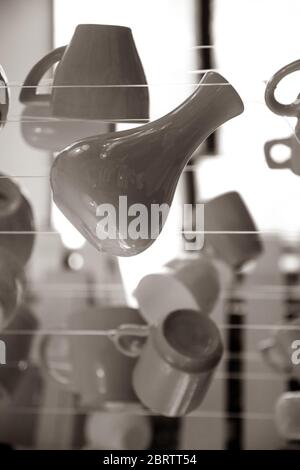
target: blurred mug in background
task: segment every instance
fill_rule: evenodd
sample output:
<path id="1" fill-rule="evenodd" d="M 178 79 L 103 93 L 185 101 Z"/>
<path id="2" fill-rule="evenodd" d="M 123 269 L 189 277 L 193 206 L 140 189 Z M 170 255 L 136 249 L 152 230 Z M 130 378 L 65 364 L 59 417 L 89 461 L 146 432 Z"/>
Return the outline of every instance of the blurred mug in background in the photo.
<path id="1" fill-rule="evenodd" d="M 263 252 L 263 247 L 254 222 L 250 214 L 248 209 L 238 192 L 228 192 L 205 202 L 204 217 L 205 245 L 209 245 L 213 250 L 216 256 L 235 269 L 240 269 L 243 265 L 259 256 Z"/>
<path id="2" fill-rule="evenodd" d="M 51 344 L 55 337 L 46 336 L 42 339 L 40 347 L 40 358 L 43 371 L 55 381 L 58 385 L 81 396 L 81 405 L 93 409 L 97 409 L 137 402 L 137 398 L 132 386 L 132 374 L 137 358 L 125 356 L 115 346 L 110 336 L 122 324 L 137 324 L 143 326 L 145 323 L 137 310 L 123 306 L 119 307 L 100 307 L 91 307 L 84 310 L 72 313 L 69 318 L 65 340 L 68 347 L 69 353 L 62 364 L 55 364 L 51 359 Z"/>
<path id="3" fill-rule="evenodd" d="M 218 272 L 211 259 L 204 255 L 201 255 L 196 258 L 178 258 L 170 262 L 158 273 L 149 274 L 142 278 L 134 292 L 134 295 L 137 300 L 141 314 L 149 324 L 155 324 L 161 320 L 165 315 L 175 310 L 186 309 L 190 309 L 199 310 L 204 313 L 209 314 L 213 310 L 220 293 L 220 285 Z"/>

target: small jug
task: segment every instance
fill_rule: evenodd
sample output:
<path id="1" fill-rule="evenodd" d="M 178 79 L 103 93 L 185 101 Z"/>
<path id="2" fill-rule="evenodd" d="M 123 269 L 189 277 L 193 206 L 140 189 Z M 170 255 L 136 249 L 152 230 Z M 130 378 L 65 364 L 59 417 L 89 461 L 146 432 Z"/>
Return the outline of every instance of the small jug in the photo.
<path id="1" fill-rule="evenodd" d="M 243 103 L 234 88 L 218 73 L 208 71 L 190 97 L 174 110 L 162 118 L 134 129 L 82 139 L 60 152 L 54 162 L 51 171 L 51 184 L 55 203 L 69 220 L 96 249 L 118 256 L 132 256 L 140 253 L 149 247 L 159 235 L 165 222 L 164 217 L 157 217 L 157 209 L 166 208 L 166 215 L 170 208 L 180 175 L 196 148 L 217 128 L 243 111 Z"/>

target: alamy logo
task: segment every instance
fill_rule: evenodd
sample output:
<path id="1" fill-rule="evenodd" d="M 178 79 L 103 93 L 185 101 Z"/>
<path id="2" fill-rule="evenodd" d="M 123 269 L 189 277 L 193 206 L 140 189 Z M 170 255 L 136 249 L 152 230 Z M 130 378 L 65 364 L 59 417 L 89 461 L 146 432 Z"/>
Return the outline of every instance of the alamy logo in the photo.
<path id="1" fill-rule="evenodd" d="M 300 363 L 300 340 L 296 340 L 292 342 L 291 347 L 291 348 L 295 350 L 292 354 L 291 359 L 293 365 L 299 365 Z"/>
<path id="2" fill-rule="evenodd" d="M 149 239 L 153 240 L 157 238 L 166 220 L 170 210 L 170 206 L 166 203 L 160 204 L 151 204 L 150 208 L 141 203 L 136 203 L 128 206 L 127 196 L 119 196 L 118 211 L 114 205 L 109 203 L 99 205 L 96 210 L 96 216 L 100 219 L 96 227 L 96 235 L 99 240 L 104 240 L 108 239 L 115 240 L 121 238 L 135 240 L 141 239 L 145 240 Z M 184 204 L 183 207 L 181 225 L 184 237 L 184 248 L 187 250 L 199 250 L 203 247 L 204 241 L 204 204 Z"/>
<path id="3" fill-rule="evenodd" d="M 0 340 L 0 366 L 6 364 L 6 345 L 4 341 L 2 340 Z"/>

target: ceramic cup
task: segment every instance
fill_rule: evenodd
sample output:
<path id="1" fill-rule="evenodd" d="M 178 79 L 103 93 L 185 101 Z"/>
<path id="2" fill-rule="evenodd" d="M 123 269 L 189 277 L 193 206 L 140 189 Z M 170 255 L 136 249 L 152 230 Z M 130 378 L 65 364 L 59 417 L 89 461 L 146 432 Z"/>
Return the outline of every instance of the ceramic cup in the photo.
<path id="1" fill-rule="evenodd" d="M 289 169 L 297 175 L 300 175 L 300 144 L 294 135 L 289 137 L 281 139 L 275 139 L 267 142 L 264 147 L 266 161 L 270 169 Z M 283 162 L 276 162 L 272 156 L 273 149 L 278 145 L 282 145 L 286 147 L 290 150 L 290 157 Z"/>
<path id="2" fill-rule="evenodd" d="M 297 319 L 283 325 L 277 329 L 271 337 L 262 341 L 259 345 L 260 350 L 266 362 L 272 369 L 281 374 L 287 374 L 293 377 L 300 379 L 300 366 L 293 363 L 292 357 L 295 350 L 293 346 L 294 341 L 300 341 L 300 319 Z"/>
<path id="3" fill-rule="evenodd" d="M 24 276 L 21 268 L 14 257 L 11 256 L 9 252 L 0 247 L 0 330 L 6 326 L 12 318 L 12 317 L 16 312 L 17 307 L 20 303 L 23 291 L 23 282 Z"/>
<path id="4" fill-rule="evenodd" d="M 279 433 L 284 439 L 289 440 L 300 440 L 300 392 L 287 392 L 282 394 L 276 403 L 275 410 L 275 419 L 276 427 Z"/>
<path id="5" fill-rule="evenodd" d="M 59 47 L 48 54 L 33 67 L 26 78 L 20 96 L 20 100 L 23 104 L 42 102 L 51 102 L 51 116 L 77 119 L 100 119 L 122 121 L 130 121 L 149 120 L 149 103 L 147 83 L 143 69 L 130 28 L 119 26 L 88 24 L 81 24 L 76 27 L 74 34 L 68 46 Z M 48 69 L 57 62 L 51 95 L 37 94 L 36 89 L 40 80 Z M 131 85 L 139 85 L 137 88 Z M 33 88 L 25 88 L 29 86 Z"/>
<path id="6" fill-rule="evenodd" d="M 276 114 L 283 116 L 297 117 L 297 122 L 295 130 L 296 137 L 300 140 L 300 105 L 299 94 L 293 103 L 287 104 L 283 104 L 278 101 L 275 96 L 275 92 L 278 85 L 286 76 L 292 73 L 300 70 L 300 60 L 297 60 L 283 67 L 274 74 L 272 78 L 268 81 L 265 92 L 265 101 L 270 110 Z"/>
<path id="7" fill-rule="evenodd" d="M 22 377 L 13 395 L 9 405 L 1 409 L 0 442 L 4 442 L 9 443 L 15 446 L 20 446 L 33 447 L 36 443 L 36 430 L 39 418 L 39 408 L 42 404 L 43 388 L 43 380 L 40 372 L 38 368 L 31 365 L 28 369 L 23 372 Z M 17 408 L 18 413 L 14 413 Z"/>
<path id="8" fill-rule="evenodd" d="M 6 358 L 6 364 L 0 364 L 0 404 L 10 401 L 12 396 L 17 388 L 24 375 L 24 370 L 26 370 L 26 365 L 35 331 L 38 327 L 38 322 L 36 318 L 26 306 L 22 305 L 18 309 L 17 313 L 0 335 L 0 340 L 5 344 Z"/>
<path id="9" fill-rule="evenodd" d="M 153 412 L 162 415 L 172 417 L 186 415 L 198 407 L 201 403 L 211 382 L 214 371 L 222 356 L 223 348 L 219 330 L 211 319 L 203 313 L 193 310 L 177 310 L 168 314 L 156 325 L 142 331 L 140 327 L 126 326 L 120 329 L 114 340 L 125 355 L 126 349 L 120 342 L 123 336 L 138 334 L 143 335 L 147 338 L 143 346 L 136 349 L 135 354 L 140 357 L 133 371 L 133 384 L 135 392 L 142 403 Z M 134 354 L 132 347 L 129 354 Z"/>
<path id="10" fill-rule="evenodd" d="M 100 133 L 107 132 L 109 128 L 108 124 L 104 123 L 100 121 L 80 119 L 52 118 L 51 113 L 51 108 L 50 103 L 44 103 L 28 104 L 23 110 L 20 125 L 23 139 L 32 147 L 49 151 L 56 152 L 62 149 L 68 145 L 79 139 L 91 136 Z"/>
<path id="11" fill-rule="evenodd" d="M 124 450 L 140 450 L 147 449 L 151 443 L 152 435 L 151 423 L 148 416 L 131 415 L 130 413 L 124 413 L 120 414 L 115 412 L 111 413 L 105 413 L 97 412 L 88 416 L 85 425 L 85 437 L 89 447 L 101 449 Z"/>
<path id="12" fill-rule="evenodd" d="M 32 208 L 29 202 L 22 193 L 17 185 L 9 178 L 0 173 L 0 246 L 8 251 L 12 256 L 16 258 L 16 262 L 21 266 L 24 266 L 30 257 L 33 248 L 35 236 L 34 231 L 35 231 Z"/>
<path id="13" fill-rule="evenodd" d="M 216 256 L 235 269 L 239 269 L 247 262 L 252 260 L 261 254 L 262 250 L 262 245 L 258 234 L 256 233 L 257 229 L 248 209 L 240 195 L 236 192 L 228 192 L 206 202 L 204 208 L 204 220 L 205 242 L 212 247 L 215 252 Z"/>
<path id="14" fill-rule="evenodd" d="M 0 64 L 0 131 L 2 127 L 3 128 L 6 122 L 9 108 L 9 102 L 10 98 L 8 84 L 7 79 L 5 73 L 3 69 Z"/>
<path id="15" fill-rule="evenodd" d="M 81 396 L 81 405 L 94 409 L 105 407 L 119 403 L 137 402 L 137 399 L 132 387 L 132 373 L 136 360 L 135 358 L 126 356 L 117 349 L 108 335 L 110 331 L 115 329 L 124 324 L 136 324 L 143 325 L 144 323 L 138 311 L 127 307 L 96 307 L 81 311 L 72 313 L 69 318 L 68 329 L 72 333 L 66 337 L 69 347 L 69 358 L 66 358 L 67 362 L 66 373 L 52 365 L 49 356 L 51 336 L 45 336 L 41 343 L 40 356 L 43 370 L 59 385 Z M 100 335 L 90 333 L 96 333 L 100 331 Z"/>
<path id="16" fill-rule="evenodd" d="M 213 309 L 220 293 L 220 286 L 218 272 L 214 265 L 207 256 L 200 255 L 197 259 L 182 258 L 178 258 L 167 264 L 161 272 L 147 275 L 140 281 L 133 294 L 137 300 L 141 314 L 149 324 L 155 324 L 165 315 L 175 310 L 188 309 L 200 310 L 201 312 L 209 314 Z"/>

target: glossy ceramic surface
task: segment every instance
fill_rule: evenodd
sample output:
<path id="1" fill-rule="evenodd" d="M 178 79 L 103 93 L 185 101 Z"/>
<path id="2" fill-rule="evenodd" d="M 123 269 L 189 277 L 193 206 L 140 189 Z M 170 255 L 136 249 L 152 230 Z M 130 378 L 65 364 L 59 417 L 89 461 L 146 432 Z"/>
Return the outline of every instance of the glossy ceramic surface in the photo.
<path id="1" fill-rule="evenodd" d="M 207 244 L 213 248 L 217 257 L 224 261 L 232 267 L 236 269 L 242 267 L 245 263 L 254 259 L 262 253 L 263 247 L 254 222 L 250 213 L 245 203 L 241 197 L 237 192 L 229 192 L 205 202 L 204 213 L 205 244 Z"/>
<path id="2" fill-rule="evenodd" d="M 171 313 L 164 318 L 159 325 L 151 328 L 151 332 L 138 361 L 134 371 L 133 378 L 134 389 L 142 403 L 153 412 L 167 416 L 182 416 L 196 409 L 201 403 L 211 382 L 214 371 L 222 356 L 223 348 L 219 331 L 213 322 L 206 315 L 194 310 L 180 310 Z"/>
<path id="3" fill-rule="evenodd" d="M 5 125 L 9 108 L 9 91 L 7 79 L 5 73 L 3 69 L 0 64 L 0 130 Z"/>
<path id="4" fill-rule="evenodd" d="M 212 311 L 220 293 L 220 285 L 217 270 L 211 261 L 205 256 L 201 256 L 197 259 L 177 259 L 168 264 L 160 273 L 149 274 L 142 278 L 134 292 L 134 295 L 138 303 L 140 312 L 149 324 L 155 324 L 167 314 L 175 310 L 186 309 L 195 309 L 208 314 Z"/>
<path id="5" fill-rule="evenodd" d="M 209 72 L 204 77 L 194 93 L 176 109 L 162 118 L 138 128 L 84 139 L 68 147 L 57 156 L 51 171 L 51 183 L 55 203 L 69 220 L 96 249 L 118 256 L 132 256 L 144 251 L 152 244 L 162 230 L 162 223 L 151 224 L 151 208 L 155 205 L 167 204 L 170 208 L 179 178 L 186 164 L 197 147 L 217 128 L 243 111 L 243 103 L 234 88 L 221 76 L 214 72 Z M 133 218 L 127 211 L 136 208 L 135 204 L 143 204 L 147 226 L 146 238 L 130 237 L 129 225 Z M 113 225 L 112 234 L 107 232 L 105 224 L 97 214 L 107 207 L 111 215 L 109 222 Z"/>
<path id="6" fill-rule="evenodd" d="M 294 135 L 287 138 L 275 139 L 270 141 L 265 144 L 264 148 L 266 161 L 270 169 L 290 169 L 295 175 L 300 175 L 300 143 Z M 290 157 L 286 160 L 282 162 L 276 162 L 272 156 L 273 148 L 278 145 L 282 145 L 286 147 L 290 150 Z"/>
<path id="7" fill-rule="evenodd" d="M 9 178 L 1 174 L 0 177 L 0 247 L 6 249 L 21 267 L 24 266 L 30 257 L 33 248 L 35 236 L 35 231 L 32 208 L 29 202 L 21 192 L 18 186 Z"/>
<path id="8" fill-rule="evenodd" d="M 26 103 L 49 102 L 51 106 L 51 115 L 57 117 L 66 117 L 76 119 L 100 119 L 133 122 L 149 118 L 149 99 L 146 79 L 130 28 L 119 26 L 88 24 L 77 25 L 77 27 L 69 45 L 58 48 L 51 52 L 39 61 L 32 69 L 26 78 L 20 96 L 20 101 Z M 47 70 L 57 62 L 59 62 L 54 77 L 52 95 L 36 94 L 36 87 Z M 29 85 L 33 88 L 24 88 Z M 141 85 L 136 87 L 130 85 Z"/>
<path id="9" fill-rule="evenodd" d="M 35 148 L 56 152 L 71 144 L 76 140 L 95 135 L 97 133 L 107 132 L 108 125 L 102 121 L 61 118 L 53 118 L 51 112 L 51 108 L 49 103 L 36 103 L 25 107 L 22 113 L 20 125 L 22 136 L 26 143 Z"/>

